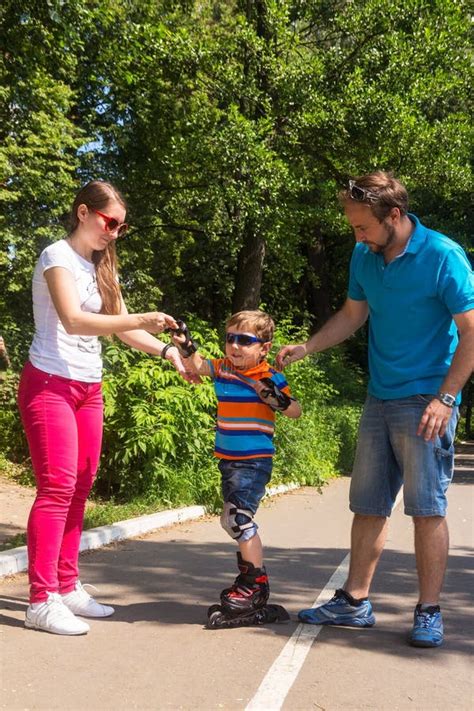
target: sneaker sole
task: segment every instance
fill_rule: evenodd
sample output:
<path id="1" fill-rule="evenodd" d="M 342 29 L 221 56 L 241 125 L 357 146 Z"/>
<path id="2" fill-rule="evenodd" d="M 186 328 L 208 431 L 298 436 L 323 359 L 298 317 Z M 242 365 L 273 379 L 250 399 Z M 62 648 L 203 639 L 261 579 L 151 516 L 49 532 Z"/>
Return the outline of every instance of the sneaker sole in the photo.
<path id="1" fill-rule="evenodd" d="M 77 612 L 73 609 L 69 607 L 68 608 L 75 616 L 90 619 L 102 619 L 110 617 L 115 613 L 114 609 L 111 613 L 100 615 L 85 614 L 85 613 L 77 611 Z"/>
<path id="2" fill-rule="evenodd" d="M 302 618 L 298 616 L 299 621 L 305 624 L 310 624 L 324 626 L 344 626 L 358 628 L 372 627 L 375 625 L 376 621 L 375 617 L 364 620 L 357 622 L 356 620 L 348 621 L 322 620 L 324 621 L 309 620 Z"/>
<path id="3" fill-rule="evenodd" d="M 87 634 L 90 631 L 88 630 L 73 632 L 57 632 L 53 630 L 47 629 L 25 620 L 24 624 L 25 628 L 48 633 L 53 634 L 64 636 L 79 636 Z"/>
<path id="4" fill-rule="evenodd" d="M 409 644 L 414 647 L 423 648 L 433 648 L 441 646 L 443 644 L 443 640 L 442 640 L 438 642 L 432 642 L 425 640 L 415 640 L 409 639 Z"/>

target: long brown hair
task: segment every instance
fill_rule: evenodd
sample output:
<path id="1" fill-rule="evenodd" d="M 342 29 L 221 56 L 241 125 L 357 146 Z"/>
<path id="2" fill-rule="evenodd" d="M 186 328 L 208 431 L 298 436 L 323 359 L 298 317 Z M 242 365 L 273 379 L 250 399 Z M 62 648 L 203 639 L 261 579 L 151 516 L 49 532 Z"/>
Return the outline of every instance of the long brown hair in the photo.
<path id="1" fill-rule="evenodd" d="M 93 250 L 92 259 L 95 266 L 98 290 L 102 300 L 101 312 L 105 314 L 119 314 L 121 309 L 121 293 L 119 284 L 117 280 L 118 264 L 116 253 L 115 241 L 109 243 L 104 250 Z M 85 204 L 89 209 L 105 210 L 110 200 L 116 200 L 126 209 L 125 199 L 113 185 L 105 181 L 93 180 L 83 186 L 76 196 L 70 214 L 70 235 L 76 229 L 79 223 L 77 212 L 80 205 Z"/>

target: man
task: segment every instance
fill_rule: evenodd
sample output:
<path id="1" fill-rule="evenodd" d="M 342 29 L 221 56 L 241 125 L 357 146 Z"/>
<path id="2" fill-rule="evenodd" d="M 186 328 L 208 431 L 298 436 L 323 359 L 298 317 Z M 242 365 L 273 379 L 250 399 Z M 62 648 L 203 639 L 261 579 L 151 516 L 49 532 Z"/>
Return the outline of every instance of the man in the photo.
<path id="1" fill-rule="evenodd" d="M 423 226 L 413 214 L 408 213 L 408 197 L 405 187 L 391 175 L 380 171 L 355 179 L 340 195 L 346 216 L 355 234 L 356 242 L 351 261 L 348 297 L 342 308 L 306 343 L 286 346 L 278 353 L 277 362 L 280 367 L 342 342 L 363 325 L 369 316 L 369 379 L 368 395 L 362 416 L 350 491 L 350 508 L 355 514 L 352 527 L 350 570 L 343 589 L 338 590 L 329 602 L 314 609 L 301 611 L 298 618 L 307 623 L 370 627 L 376 622 L 368 596 L 371 582 L 385 542 L 388 519 L 398 492 L 404 483 L 405 513 L 413 517 L 419 592 L 409 643 L 422 647 L 437 647 L 443 642 L 443 627 L 439 599 L 447 562 L 449 540 L 446 519 L 446 491 L 453 474 L 454 462 L 453 444 L 461 389 L 472 373 L 474 361 L 474 287 L 472 271 L 464 251 L 452 240 Z"/>

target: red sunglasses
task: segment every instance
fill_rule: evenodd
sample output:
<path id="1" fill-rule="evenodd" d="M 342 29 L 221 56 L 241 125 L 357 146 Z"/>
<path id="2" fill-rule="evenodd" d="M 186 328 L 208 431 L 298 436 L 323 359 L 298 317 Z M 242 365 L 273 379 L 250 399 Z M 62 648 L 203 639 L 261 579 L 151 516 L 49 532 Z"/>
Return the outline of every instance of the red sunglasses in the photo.
<path id="1" fill-rule="evenodd" d="M 105 228 L 107 232 L 112 232 L 116 230 L 118 231 L 118 237 L 122 237 L 126 232 L 128 228 L 128 223 L 119 223 L 116 219 L 109 216 L 103 213 L 98 210 L 91 208 L 91 211 L 103 218 L 105 222 Z"/>

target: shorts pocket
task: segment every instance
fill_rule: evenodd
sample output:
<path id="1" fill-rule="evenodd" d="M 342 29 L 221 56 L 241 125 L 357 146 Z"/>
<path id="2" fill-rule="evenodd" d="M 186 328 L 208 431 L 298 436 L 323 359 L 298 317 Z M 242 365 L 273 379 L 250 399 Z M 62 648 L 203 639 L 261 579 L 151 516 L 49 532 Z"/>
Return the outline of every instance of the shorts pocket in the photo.
<path id="1" fill-rule="evenodd" d="M 427 405 L 436 397 L 432 394 L 416 394 L 414 397 L 420 402 L 421 402 Z"/>

